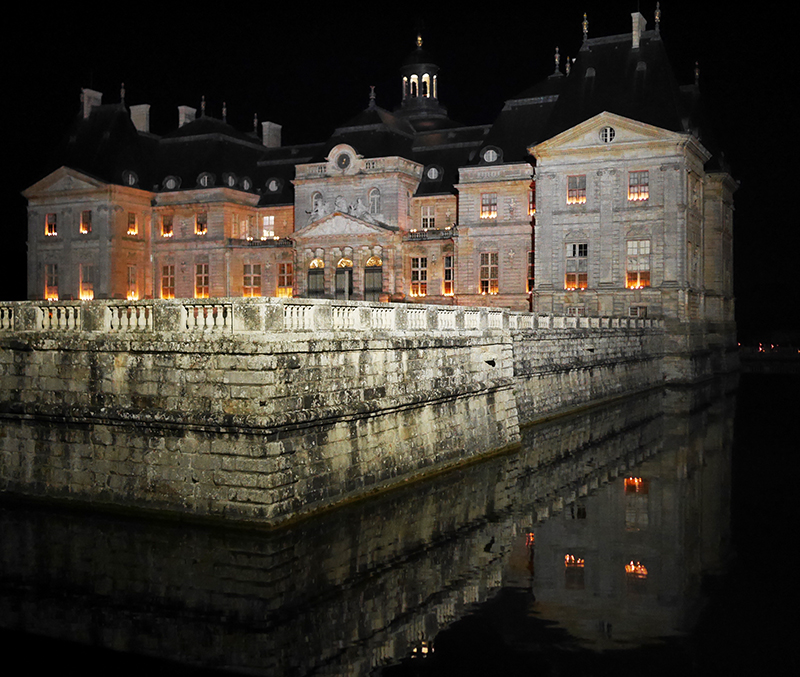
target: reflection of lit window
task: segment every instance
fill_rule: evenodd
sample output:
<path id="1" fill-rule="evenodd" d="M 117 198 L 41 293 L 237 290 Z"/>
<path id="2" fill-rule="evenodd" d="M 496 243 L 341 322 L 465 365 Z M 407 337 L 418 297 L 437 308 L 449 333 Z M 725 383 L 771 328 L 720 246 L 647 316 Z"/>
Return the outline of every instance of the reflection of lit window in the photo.
<path id="1" fill-rule="evenodd" d="M 568 181 L 567 204 L 581 204 L 586 203 L 586 175 L 578 175 L 576 176 L 569 176 Z"/>
<path id="2" fill-rule="evenodd" d="M 646 528 L 649 523 L 648 508 L 649 480 L 638 477 L 629 477 L 624 480 L 625 502 L 625 513 L 626 529 L 630 531 L 634 531 Z"/>
<path id="3" fill-rule="evenodd" d="M 565 557 L 565 584 L 567 589 L 580 590 L 585 589 L 584 570 L 584 559 L 568 554 Z"/>

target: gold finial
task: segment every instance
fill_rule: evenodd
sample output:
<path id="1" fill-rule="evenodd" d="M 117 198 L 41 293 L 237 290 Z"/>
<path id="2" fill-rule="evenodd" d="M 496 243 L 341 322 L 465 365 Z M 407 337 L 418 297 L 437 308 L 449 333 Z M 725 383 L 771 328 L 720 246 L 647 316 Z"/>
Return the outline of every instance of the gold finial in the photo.
<path id="1" fill-rule="evenodd" d="M 560 57 L 559 48 L 557 47 L 556 46 L 554 58 L 555 64 L 555 73 L 560 73 Z"/>
<path id="2" fill-rule="evenodd" d="M 125 104 L 125 87 L 124 83 L 125 82 L 121 83 L 120 95 L 120 99 L 121 103 Z"/>
<path id="3" fill-rule="evenodd" d="M 569 76 L 571 68 L 571 61 L 569 56 L 568 58 L 567 56 L 565 65 L 566 75 Z"/>
<path id="4" fill-rule="evenodd" d="M 422 46 L 422 38 L 421 33 L 418 33 L 416 43 L 417 41 L 417 47 L 421 48 Z"/>
<path id="5" fill-rule="evenodd" d="M 588 20 L 586 12 L 585 14 L 584 12 L 582 25 L 583 33 L 583 37 L 584 43 L 588 38 Z"/>
<path id="6" fill-rule="evenodd" d="M 660 2 L 656 2 L 655 19 L 655 31 L 657 36 L 660 35 L 660 25 L 661 17 Z"/>

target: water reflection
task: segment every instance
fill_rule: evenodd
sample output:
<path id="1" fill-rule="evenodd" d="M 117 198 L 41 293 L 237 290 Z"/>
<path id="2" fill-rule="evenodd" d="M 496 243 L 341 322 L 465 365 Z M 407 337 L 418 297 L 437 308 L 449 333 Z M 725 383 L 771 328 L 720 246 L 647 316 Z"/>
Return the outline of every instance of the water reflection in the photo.
<path id="1" fill-rule="evenodd" d="M 704 393 L 661 391 L 526 430 L 522 450 L 340 510 L 280 532 L 269 533 L 8 507 L 0 511 L 3 540 L 0 626 L 198 665 L 275 675 L 396 673 L 404 662 L 427 663 L 465 619 L 478 610 L 498 606 L 508 626 L 503 642 L 528 646 L 532 639 L 522 631 L 532 623 L 545 623 L 552 639 L 594 649 L 629 647 L 688 631 L 696 615 L 702 573 L 720 567 L 728 544 L 732 399 L 721 398 L 704 405 L 717 386 Z"/>

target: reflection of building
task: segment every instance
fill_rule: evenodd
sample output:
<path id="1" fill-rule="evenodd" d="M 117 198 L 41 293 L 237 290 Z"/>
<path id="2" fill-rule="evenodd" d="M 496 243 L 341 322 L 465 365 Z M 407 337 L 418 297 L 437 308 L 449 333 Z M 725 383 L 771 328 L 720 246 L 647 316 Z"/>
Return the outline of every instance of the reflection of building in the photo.
<path id="1" fill-rule="evenodd" d="M 492 124 L 464 128 L 451 120 L 438 100 L 438 68 L 420 42 L 402 67 L 403 102 L 393 113 L 379 107 L 372 95 L 367 108 L 320 143 L 282 147 L 278 124 L 261 122 L 261 135 L 239 132 L 222 120 L 182 105 L 177 129 L 159 138 L 149 132 L 149 105 L 101 104 L 101 94 L 84 89 L 82 111 L 61 152 L 62 167 L 29 188 L 29 298 L 111 298 L 241 296 L 311 296 L 376 300 L 392 296 L 439 303 L 494 305 L 566 314 L 663 316 L 681 322 L 704 319 L 732 323 L 732 180 L 701 133 L 697 84 L 679 88 L 668 64 L 656 17 L 655 30 L 646 31 L 644 17 L 636 12 L 631 34 L 590 39 L 584 23 L 584 42 L 575 60 L 556 61 L 552 76 L 510 100 Z"/>

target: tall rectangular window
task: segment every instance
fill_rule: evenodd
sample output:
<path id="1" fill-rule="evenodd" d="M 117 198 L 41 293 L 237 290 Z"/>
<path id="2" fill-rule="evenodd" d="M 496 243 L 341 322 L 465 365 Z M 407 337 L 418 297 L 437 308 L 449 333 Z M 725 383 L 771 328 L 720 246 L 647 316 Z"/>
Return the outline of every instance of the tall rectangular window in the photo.
<path id="1" fill-rule="evenodd" d="M 567 204 L 581 204 L 586 203 L 586 175 L 575 175 L 568 178 Z"/>
<path id="2" fill-rule="evenodd" d="M 137 267 L 134 265 L 129 265 L 127 269 L 128 270 L 127 281 L 127 300 L 138 300 L 139 296 L 138 287 L 138 282 Z"/>
<path id="3" fill-rule="evenodd" d="M 174 218 L 172 214 L 163 214 L 161 218 L 161 236 L 165 238 L 169 238 L 173 237 L 174 231 L 174 225 L 173 220 Z"/>
<path id="4" fill-rule="evenodd" d="M 203 211 L 197 213 L 195 217 L 195 235 L 205 235 L 207 232 L 207 211 Z"/>
<path id="5" fill-rule="evenodd" d="M 262 227 L 261 240 L 265 240 L 274 238 L 275 232 L 274 234 L 275 216 L 273 215 L 267 215 L 262 217 Z"/>
<path id="6" fill-rule="evenodd" d="M 493 219 L 497 218 L 497 193 L 483 193 L 481 196 L 481 206 L 480 219 Z"/>
<path id="7" fill-rule="evenodd" d="M 161 286 L 161 299 L 171 299 L 175 298 L 175 265 L 162 265 Z"/>
<path id="8" fill-rule="evenodd" d="M 244 264 L 243 269 L 243 297 L 261 297 L 261 264 Z"/>
<path id="9" fill-rule="evenodd" d="M 566 260 L 565 289 L 569 290 L 584 289 L 588 288 L 588 243 L 571 243 L 566 245 Z"/>
<path id="10" fill-rule="evenodd" d="M 487 294 L 494 295 L 498 294 L 499 288 L 499 254 L 494 252 L 480 254 L 480 293 L 483 295 Z"/>
<path id="11" fill-rule="evenodd" d="M 421 208 L 421 226 L 423 230 L 434 229 L 435 227 L 435 206 L 431 205 L 423 205 Z"/>
<path id="12" fill-rule="evenodd" d="M 127 235 L 138 235 L 138 222 L 137 215 L 132 212 L 128 212 L 128 218 Z"/>
<path id="13" fill-rule="evenodd" d="M 58 264 L 45 264 L 45 298 L 49 300 L 58 300 Z"/>
<path id="14" fill-rule="evenodd" d="M 79 230 L 81 234 L 88 234 L 92 232 L 92 214 L 91 210 L 85 210 L 81 212 L 80 221 L 80 225 Z"/>
<path id="15" fill-rule="evenodd" d="M 293 286 L 294 282 L 293 277 L 293 262 L 278 263 L 278 282 L 277 297 L 290 298 L 293 296 Z"/>
<path id="16" fill-rule="evenodd" d="M 528 193 L 528 212 L 529 216 L 535 215 L 536 207 L 536 199 L 535 182 L 532 182 L 531 186 Z"/>
<path id="17" fill-rule="evenodd" d="M 46 215 L 45 236 L 57 236 L 57 215 L 54 213 L 49 213 Z"/>
<path id="18" fill-rule="evenodd" d="M 198 263 L 195 268 L 195 298 L 209 298 L 209 264 L 205 263 Z"/>
<path id="19" fill-rule="evenodd" d="M 628 201 L 644 201 L 649 199 L 649 171 L 646 170 L 642 171 L 637 171 L 629 172 Z"/>
<path id="20" fill-rule="evenodd" d="M 650 240 L 628 240 L 626 244 L 626 288 L 631 289 L 638 289 L 650 286 Z"/>
<path id="21" fill-rule="evenodd" d="M 92 300 L 94 297 L 94 288 L 95 266 L 91 264 L 80 264 L 79 269 L 80 286 L 79 295 L 82 300 Z"/>
<path id="22" fill-rule="evenodd" d="M 454 296 L 454 258 L 451 254 L 450 256 L 444 256 L 443 269 L 443 294 L 447 296 Z"/>
<path id="23" fill-rule="evenodd" d="M 411 257 L 411 297 L 421 297 L 427 295 L 427 257 Z"/>
<path id="24" fill-rule="evenodd" d="M 528 251 L 527 256 L 527 281 L 526 290 L 528 293 L 533 292 L 535 283 L 534 271 L 535 271 L 534 255 L 534 251 Z"/>

